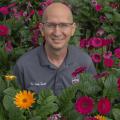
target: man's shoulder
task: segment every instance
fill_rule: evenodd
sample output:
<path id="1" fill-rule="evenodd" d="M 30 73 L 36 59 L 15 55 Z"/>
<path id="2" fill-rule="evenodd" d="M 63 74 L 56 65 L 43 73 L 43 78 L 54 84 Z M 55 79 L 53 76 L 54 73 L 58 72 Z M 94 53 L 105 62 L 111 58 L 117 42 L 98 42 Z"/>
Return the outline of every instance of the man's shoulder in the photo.
<path id="1" fill-rule="evenodd" d="M 28 51 L 24 54 L 21 56 L 20 57 L 17 61 L 18 64 L 26 64 L 24 63 L 29 62 L 35 60 L 36 57 L 38 57 L 38 52 L 40 49 L 40 45 L 39 47 L 32 49 Z"/>

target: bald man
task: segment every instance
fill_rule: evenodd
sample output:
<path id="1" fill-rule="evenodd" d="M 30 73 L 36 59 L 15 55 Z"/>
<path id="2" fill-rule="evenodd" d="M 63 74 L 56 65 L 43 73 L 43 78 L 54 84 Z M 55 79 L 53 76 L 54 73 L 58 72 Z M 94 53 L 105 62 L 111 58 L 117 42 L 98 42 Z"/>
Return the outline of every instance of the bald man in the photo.
<path id="1" fill-rule="evenodd" d="M 79 75 L 73 76 L 72 74 L 76 69 L 80 67 L 84 67 L 86 68 L 86 72 L 88 72 L 92 74 L 96 74 L 96 71 L 92 62 L 91 58 L 79 48 L 77 47 L 68 45 L 69 39 L 70 41 L 71 36 L 73 36 L 76 28 L 76 24 L 74 23 L 72 13 L 69 7 L 61 3 L 57 2 L 58 3 L 53 3 L 48 6 L 45 10 L 42 19 L 42 25 L 40 30 L 42 35 L 45 39 L 45 44 L 43 44 L 36 48 L 28 52 L 19 59 L 16 64 L 14 68 L 14 73 L 17 77 L 18 84 L 19 84 L 22 89 L 32 90 L 33 91 L 37 93 L 39 93 L 42 89 L 47 88 L 52 89 L 55 95 L 59 95 L 63 89 L 64 89 L 80 81 Z"/>

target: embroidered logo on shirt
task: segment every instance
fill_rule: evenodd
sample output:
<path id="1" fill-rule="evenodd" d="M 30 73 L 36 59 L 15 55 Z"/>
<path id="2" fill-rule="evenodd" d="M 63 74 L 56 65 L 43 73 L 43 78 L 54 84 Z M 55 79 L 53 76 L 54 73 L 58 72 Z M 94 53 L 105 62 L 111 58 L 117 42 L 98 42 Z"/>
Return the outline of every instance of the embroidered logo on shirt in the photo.
<path id="1" fill-rule="evenodd" d="M 37 82 L 35 83 L 31 82 L 30 85 L 33 86 L 45 86 L 46 84 L 47 83 L 41 82 Z"/>

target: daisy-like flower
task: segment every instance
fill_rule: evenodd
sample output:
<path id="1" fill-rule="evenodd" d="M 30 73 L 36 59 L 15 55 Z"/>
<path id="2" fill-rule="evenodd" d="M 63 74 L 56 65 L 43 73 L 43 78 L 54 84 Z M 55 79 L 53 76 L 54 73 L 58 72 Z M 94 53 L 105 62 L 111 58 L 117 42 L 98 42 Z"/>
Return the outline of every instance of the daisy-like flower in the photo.
<path id="1" fill-rule="evenodd" d="M 90 114 L 93 110 L 94 106 L 94 102 L 92 98 L 87 96 L 82 96 L 84 97 L 80 97 L 76 102 L 75 105 L 76 111 L 80 113 L 81 114 L 85 114 L 83 115 Z"/>
<path id="2" fill-rule="evenodd" d="M 111 58 L 107 59 L 103 59 L 105 60 L 103 62 L 105 67 L 109 67 L 109 68 L 113 66 L 114 64 L 114 60 Z"/>
<path id="3" fill-rule="evenodd" d="M 116 57 L 116 58 L 120 59 L 120 48 L 116 48 L 118 49 L 115 49 L 114 53 Z"/>
<path id="4" fill-rule="evenodd" d="M 0 25 L 0 36 L 7 36 L 10 32 L 9 28 L 5 25 Z"/>
<path id="5" fill-rule="evenodd" d="M 91 56 L 91 57 L 94 63 L 95 62 L 96 63 L 100 63 L 101 61 L 101 55 L 97 53 L 96 53 Z"/>
<path id="6" fill-rule="evenodd" d="M 5 80 L 10 81 L 17 79 L 16 78 L 16 76 L 12 75 L 5 75 L 4 78 Z"/>
<path id="7" fill-rule="evenodd" d="M 98 4 L 95 6 L 95 10 L 98 12 L 102 10 L 102 5 Z"/>
<path id="8" fill-rule="evenodd" d="M 34 93 L 33 93 L 29 91 L 23 90 L 25 91 L 19 91 L 21 92 L 17 93 L 14 99 L 15 99 L 14 104 L 21 109 L 28 109 L 33 105 L 31 104 L 35 103 Z"/>
<path id="9" fill-rule="evenodd" d="M 109 100 L 107 99 L 109 98 L 101 98 L 98 103 L 97 108 L 98 108 L 98 112 L 103 115 L 109 113 L 111 109 L 111 104 Z"/>
<path id="10" fill-rule="evenodd" d="M 97 115 L 94 117 L 98 120 L 107 120 L 105 116 Z"/>

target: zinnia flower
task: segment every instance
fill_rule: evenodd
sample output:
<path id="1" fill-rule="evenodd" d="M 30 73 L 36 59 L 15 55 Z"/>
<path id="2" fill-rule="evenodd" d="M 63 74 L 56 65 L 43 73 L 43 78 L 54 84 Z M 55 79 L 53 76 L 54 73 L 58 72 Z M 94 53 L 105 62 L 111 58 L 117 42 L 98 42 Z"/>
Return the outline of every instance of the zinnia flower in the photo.
<path id="1" fill-rule="evenodd" d="M 10 14 L 9 13 L 8 7 L 5 6 L 0 8 L 0 13 L 2 13 L 4 15 Z"/>
<path id="2" fill-rule="evenodd" d="M 97 115 L 94 117 L 98 120 L 107 120 L 105 116 Z"/>
<path id="3" fill-rule="evenodd" d="M 118 49 L 115 49 L 114 53 L 117 58 L 120 59 L 120 48 L 116 48 Z"/>
<path id="4" fill-rule="evenodd" d="M 22 109 L 28 109 L 33 105 L 31 104 L 35 103 L 35 98 L 33 97 L 34 95 L 35 94 L 29 91 L 23 90 L 25 91 L 19 91 L 21 92 L 17 93 L 14 99 L 15 99 L 14 104 L 18 107 Z"/>
<path id="5" fill-rule="evenodd" d="M 96 53 L 91 56 L 91 57 L 94 63 L 95 62 L 96 63 L 100 63 L 101 61 L 101 55 L 97 53 Z"/>
<path id="6" fill-rule="evenodd" d="M 114 60 L 111 58 L 107 59 L 104 59 L 104 66 L 107 67 L 112 67 L 114 63 Z"/>
<path id="7" fill-rule="evenodd" d="M 118 90 L 120 93 L 120 79 L 119 77 L 117 82 Z"/>
<path id="8" fill-rule="evenodd" d="M 73 77 L 76 77 L 76 75 L 81 73 L 85 72 L 86 68 L 87 67 L 80 67 L 76 69 L 75 70 L 72 74 Z"/>
<path id="9" fill-rule="evenodd" d="M 43 10 L 38 10 L 38 15 L 41 16 L 43 15 Z"/>
<path id="10" fill-rule="evenodd" d="M 104 59 L 108 59 L 112 56 L 112 52 L 110 51 L 106 51 L 108 52 L 103 53 L 103 57 Z"/>
<path id="11" fill-rule="evenodd" d="M 93 37 L 95 38 L 90 38 L 91 44 L 92 46 L 96 48 L 101 47 L 102 47 L 102 40 L 103 39 L 99 38 Z"/>
<path id="12" fill-rule="evenodd" d="M 4 36 L 8 35 L 10 31 L 8 27 L 5 25 L 0 25 L 0 36 Z"/>
<path id="13" fill-rule="evenodd" d="M 109 113 L 111 109 L 111 104 L 109 100 L 107 99 L 109 98 L 101 98 L 98 103 L 98 107 L 97 105 L 98 109 L 98 112 L 103 115 Z"/>
<path id="14" fill-rule="evenodd" d="M 76 111 L 80 113 L 81 114 L 85 114 L 83 115 L 89 114 L 93 111 L 94 103 L 93 99 L 92 98 L 87 96 L 82 96 L 84 97 L 80 97 L 76 102 L 75 105 Z"/>
<path id="15" fill-rule="evenodd" d="M 98 12 L 102 10 L 102 5 L 98 4 L 95 6 L 95 10 Z"/>

